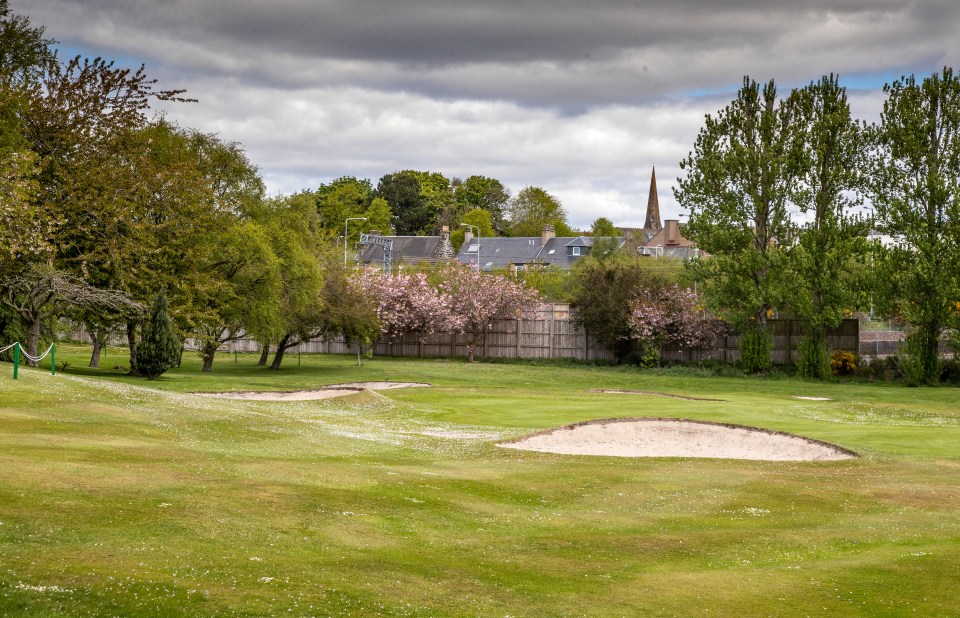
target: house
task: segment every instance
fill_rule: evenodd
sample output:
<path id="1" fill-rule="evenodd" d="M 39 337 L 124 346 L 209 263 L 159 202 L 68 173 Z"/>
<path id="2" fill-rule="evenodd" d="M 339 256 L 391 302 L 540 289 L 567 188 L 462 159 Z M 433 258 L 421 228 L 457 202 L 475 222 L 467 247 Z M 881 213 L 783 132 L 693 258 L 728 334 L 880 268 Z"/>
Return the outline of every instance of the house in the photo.
<path id="1" fill-rule="evenodd" d="M 472 231 L 468 229 L 457 260 L 464 264 L 479 264 L 479 268 L 485 271 L 507 269 L 515 272 L 534 265 L 556 267 L 568 271 L 578 259 L 591 253 L 595 239 L 586 236 L 568 237 L 556 237 L 554 226 L 547 224 L 539 237 L 512 237 L 508 238 L 490 237 L 477 239 L 473 236 Z M 613 239 L 619 248 L 625 241 L 621 236 Z"/>
<path id="2" fill-rule="evenodd" d="M 478 264 L 482 270 L 507 269 L 515 271 L 534 265 L 551 266 L 566 270 L 571 268 L 579 258 L 590 254 L 597 239 L 589 236 L 565 237 L 556 237 L 554 227 L 546 224 L 540 237 L 502 238 L 483 238 L 478 240 L 468 231 L 458 257 L 460 262 L 466 264 Z M 618 248 L 626 248 L 644 256 L 680 259 L 693 259 L 699 257 L 701 252 L 695 247 L 693 242 L 682 236 L 682 227 L 678 220 L 671 219 L 661 223 L 655 173 L 654 168 L 651 178 L 645 224 L 643 228 L 621 228 L 622 235 L 612 239 Z"/>
<path id="3" fill-rule="evenodd" d="M 369 234 L 362 234 L 359 249 L 355 259 L 365 265 L 383 265 L 386 270 L 391 270 L 393 265 L 447 262 L 456 260 L 457 253 L 450 241 L 449 227 L 443 226 L 440 236 L 383 236 L 377 231 L 373 231 Z"/>
<path id="4" fill-rule="evenodd" d="M 627 239 L 624 244 L 643 256 L 658 257 L 665 257 L 677 259 L 697 259 L 701 254 L 693 242 L 682 235 L 682 227 L 678 220 L 667 220 L 661 223 L 655 172 L 655 167 L 652 171 L 645 224 L 643 228 L 619 228 Z"/>
<path id="5" fill-rule="evenodd" d="M 472 228 L 467 228 L 459 254 L 451 246 L 449 229 L 444 226 L 440 236 L 382 236 L 377 232 L 361 235 L 360 249 L 356 259 L 366 265 L 381 264 L 388 270 L 395 264 L 435 263 L 456 260 L 463 264 L 473 265 L 482 270 L 509 270 L 515 272 L 535 265 L 569 270 L 582 257 L 590 255 L 599 239 L 590 236 L 556 237 L 553 225 L 545 225 L 540 237 L 474 237 Z M 671 219 L 661 223 L 655 173 L 653 169 L 644 228 L 621 228 L 622 235 L 611 239 L 618 249 L 625 248 L 643 256 L 694 259 L 701 253 L 690 240 L 683 237 L 680 221 Z"/>

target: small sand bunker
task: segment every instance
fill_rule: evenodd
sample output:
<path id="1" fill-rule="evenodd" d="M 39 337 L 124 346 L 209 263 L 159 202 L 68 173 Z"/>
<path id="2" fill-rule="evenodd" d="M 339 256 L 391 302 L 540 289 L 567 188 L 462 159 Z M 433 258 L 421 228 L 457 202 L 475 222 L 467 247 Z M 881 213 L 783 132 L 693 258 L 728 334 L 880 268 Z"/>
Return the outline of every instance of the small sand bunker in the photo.
<path id="1" fill-rule="evenodd" d="M 827 397 L 813 396 L 793 396 L 794 399 L 810 401 L 832 401 L 832 399 Z"/>
<path id="2" fill-rule="evenodd" d="M 625 418 L 589 421 L 542 432 L 497 445 L 506 448 L 563 454 L 632 457 L 681 457 L 784 461 L 818 461 L 851 459 L 857 457 L 856 453 L 831 444 L 795 435 L 756 428 L 691 420 L 656 418 Z"/>
<path id="3" fill-rule="evenodd" d="M 194 393 L 202 396 L 227 399 L 269 401 L 296 401 L 319 400 L 341 397 L 367 390 L 375 391 L 397 389 L 401 388 L 430 387 L 428 383 L 396 382 L 357 382 L 351 383 L 328 385 L 320 389 L 285 391 L 239 391 L 215 393 Z"/>

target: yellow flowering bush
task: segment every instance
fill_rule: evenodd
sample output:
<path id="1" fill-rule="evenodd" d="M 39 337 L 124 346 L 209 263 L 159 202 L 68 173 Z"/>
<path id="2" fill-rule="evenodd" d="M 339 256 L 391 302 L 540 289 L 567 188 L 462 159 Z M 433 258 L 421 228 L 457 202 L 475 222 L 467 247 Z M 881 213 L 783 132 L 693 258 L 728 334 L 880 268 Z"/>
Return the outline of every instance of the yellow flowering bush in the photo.
<path id="1" fill-rule="evenodd" d="M 831 374 L 838 376 L 851 375 L 856 371 L 857 367 L 856 359 L 853 353 L 841 350 L 838 350 L 833 352 L 830 358 Z"/>

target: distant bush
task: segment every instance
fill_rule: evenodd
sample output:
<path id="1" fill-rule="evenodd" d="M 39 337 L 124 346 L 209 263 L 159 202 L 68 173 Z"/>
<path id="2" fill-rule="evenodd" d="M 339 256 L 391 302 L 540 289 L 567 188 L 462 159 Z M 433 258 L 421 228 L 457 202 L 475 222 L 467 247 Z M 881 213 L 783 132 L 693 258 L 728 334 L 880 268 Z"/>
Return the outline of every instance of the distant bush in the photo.
<path id="1" fill-rule="evenodd" d="M 830 361 L 831 373 L 836 376 L 846 376 L 855 374 L 857 370 L 857 361 L 855 355 L 849 351 L 837 350 L 830 357 Z"/>
<path id="2" fill-rule="evenodd" d="M 748 373 L 758 373 L 770 369 L 771 365 L 772 338 L 769 330 L 763 327 L 745 329 L 740 335 L 739 341 L 740 355 L 740 364 L 743 370 Z"/>
<path id="3" fill-rule="evenodd" d="M 824 337 L 808 336 L 802 339 L 798 347 L 797 373 L 802 377 L 809 378 L 823 378 L 834 372 L 832 370 L 831 358 L 828 354 L 826 343 Z"/>
<path id="4" fill-rule="evenodd" d="M 659 363 L 660 355 L 659 350 L 649 347 L 644 347 L 639 350 L 635 350 L 628 352 L 622 361 L 626 364 L 646 368 L 656 367 Z"/>

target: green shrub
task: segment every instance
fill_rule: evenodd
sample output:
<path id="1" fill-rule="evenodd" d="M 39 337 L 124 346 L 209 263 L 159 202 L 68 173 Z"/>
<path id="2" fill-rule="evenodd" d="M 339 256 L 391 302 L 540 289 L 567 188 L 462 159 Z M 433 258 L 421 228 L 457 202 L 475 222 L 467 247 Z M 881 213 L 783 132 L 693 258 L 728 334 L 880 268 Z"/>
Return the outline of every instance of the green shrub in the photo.
<path id="1" fill-rule="evenodd" d="M 167 311 L 167 302 L 165 294 L 161 293 L 154 302 L 149 320 L 144 324 L 143 338 L 136 350 L 137 369 L 140 374 L 152 380 L 178 364 L 180 355 L 180 343 L 173 331 L 172 324 Z"/>
<path id="2" fill-rule="evenodd" d="M 772 347 L 772 337 L 768 329 L 763 326 L 756 326 L 745 330 L 739 335 L 740 364 L 743 370 L 748 373 L 758 373 L 768 370 L 772 365 L 771 351 Z"/>
<path id="3" fill-rule="evenodd" d="M 940 381 L 949 384 L 955 385 L 960 384 L 960 360 L 954 358 L 943 362 L 943 370 L 941 376 Z"/>
<path id="4" fill-rule="evenodd" d="M 908 386 L 931 385 L 938 380 L 943 370 L 943 361 L 938 358 L 933 359 L 933 367 L 926 367 L 927 356 L 921 331 L 916 331 L 909 334 L 906 338 L 898 356 L 898 367 L 903 375 L 904 381 Z"/>
<path id="5" fill-rule="evenodd" d="M 797 374 L 805 378 L 824 378 L 831 374 L 832 360 L 828 353 L 825 338 L 811 334 L 803 338 L 798 347 Z"/>
<path id="6" fill-rule="evenodd" d="M 644 347 L 639 350 L 630 351 L 624 358 L 624 363 L 635 366 L 646 368 L 656 367 L 660 359 L 659 351 L 653 348 L 648 347 Z"/>

